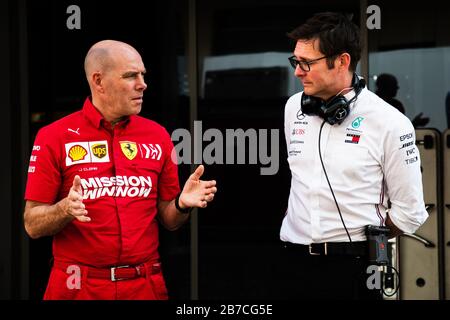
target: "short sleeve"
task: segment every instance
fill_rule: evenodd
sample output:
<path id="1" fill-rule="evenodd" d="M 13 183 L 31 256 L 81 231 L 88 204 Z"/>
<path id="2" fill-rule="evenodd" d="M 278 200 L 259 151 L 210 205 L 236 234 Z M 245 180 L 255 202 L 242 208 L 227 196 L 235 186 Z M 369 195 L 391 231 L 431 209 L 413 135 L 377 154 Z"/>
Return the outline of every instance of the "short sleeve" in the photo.
<path id="1" fill-rule="evenodd" d="M 159 199 L 165 201 L 169 201 L 173 200 L 180 191 L 179 181 L 178 176 L 178 167 L 174 150 L 174 146 L 170 138 L 169 134 L 165 131 L 164 154 L 164 163 L 162 169 L 160 173 L 158 189 L 159 190 L 158 195 Z"/>
<path id="2" fill-rule="evenodd" d="M 60 147 L 57 139 L 57 135 L 51 133 L 47 126 L 38 131 L 32 150 L 28 170 L 27 182 L 25 192 L 25 200 L 29 200 L 52 204 L 56 201 L 61 185 L 61 172 L 59 159 Z"/>

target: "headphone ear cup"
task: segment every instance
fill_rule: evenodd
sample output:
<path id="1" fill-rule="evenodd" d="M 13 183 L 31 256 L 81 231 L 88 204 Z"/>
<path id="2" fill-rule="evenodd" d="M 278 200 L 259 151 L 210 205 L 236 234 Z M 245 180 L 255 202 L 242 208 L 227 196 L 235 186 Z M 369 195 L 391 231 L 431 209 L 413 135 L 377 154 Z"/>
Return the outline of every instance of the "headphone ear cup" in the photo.
<path id="1" fill-rule="evenodd" d="M 319 115 L 319 113 L 324 104 L 324 102 L 322 99 L 312 96 L 307 95 L 303 93 L 301 99 L 301 107 L 302 113 L 312 116 L 317 115 Z"/>
<path id="2" fill-rule="evenodd" d="M 319 116 L 323 118 L 331 125 L 338 124 L 342 123 L 349 113 L 349 107 L 347 99 L 343 96 L 338 96 L 327 102 L 321 109 L 320 107 Z"/>
<path id="3" fill-rule="evenodd" d="M 364 78 L 359 78 L 356 73 L 353 75 L 352 86 L 354 88 L 356 96 L 357 95 L 359 95 L 359 94 L 364 87 L 365 87 L 366 83 Z"/>

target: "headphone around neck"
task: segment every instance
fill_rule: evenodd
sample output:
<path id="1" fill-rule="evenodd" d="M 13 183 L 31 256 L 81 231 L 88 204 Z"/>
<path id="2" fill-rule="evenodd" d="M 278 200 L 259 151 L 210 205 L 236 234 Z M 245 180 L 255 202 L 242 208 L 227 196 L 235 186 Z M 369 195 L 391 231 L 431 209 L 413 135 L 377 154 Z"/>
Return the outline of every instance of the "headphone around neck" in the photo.
<path id="1" fill-rule="evenodd" d="M 348 100 L 342 95 L 338 95 L 327 101 L 317 97 L 307 95 L 303 92 L 301 100 L 301 113 L 308 115 L 316 115 L 322 118 L 331 125 L 337 124 L 341 124 L 350 112 L 350 103 L 354 101 L 365 86 L 365 80 L 358 77 L 355 72 L 352 81 L 352 87 L 355 91 L 355 95 L 352 99 Z"/>

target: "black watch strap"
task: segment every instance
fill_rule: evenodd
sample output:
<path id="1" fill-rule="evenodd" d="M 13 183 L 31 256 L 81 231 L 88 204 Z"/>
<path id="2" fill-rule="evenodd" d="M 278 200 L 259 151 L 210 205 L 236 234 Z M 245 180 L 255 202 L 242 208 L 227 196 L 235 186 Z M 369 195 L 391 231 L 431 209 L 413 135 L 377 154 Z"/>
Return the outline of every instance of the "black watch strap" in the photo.
<path id="1" fill-rule="evenodd" d="M 188 214 L 194 209 L 191 207 L 189 207 L 182 209 L 179 204 L 179 200 L 181 193 L 181 192 L 176 196 L 175 201 L 175 206 L 178 211 L 184 214 Z"/>

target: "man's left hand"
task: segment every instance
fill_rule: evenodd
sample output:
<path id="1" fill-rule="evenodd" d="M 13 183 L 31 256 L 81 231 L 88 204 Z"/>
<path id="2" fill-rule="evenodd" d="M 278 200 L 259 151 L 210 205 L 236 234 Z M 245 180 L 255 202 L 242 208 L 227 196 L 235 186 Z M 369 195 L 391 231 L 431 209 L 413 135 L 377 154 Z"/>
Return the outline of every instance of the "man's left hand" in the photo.
<path id="1" fill-rule="evenodd" d="M 217 191 L 216 184 L 215 180 L 206 181 L 200 180 L 200 179 L 204 172 L 204 166 L 200 165 L 190 176 L 186 182 L 183 189 L 179 199 L 179 204 L 181 208 L 196 207 L 205 208 L 208 202 L 211 202 L 214 198 L 214 196 Z"/>
<path id="2" fill-rule="evenodd" d="M 389 239 L 396 237 L 404 233 L 403 232 L 403 231 L 397 227 L 396 227 L 392 221 L 389 216 L 389 214 L 387 214 L 386 217 L 385 225 L 390 228 L 390 232 L 388 236 Z"/>

